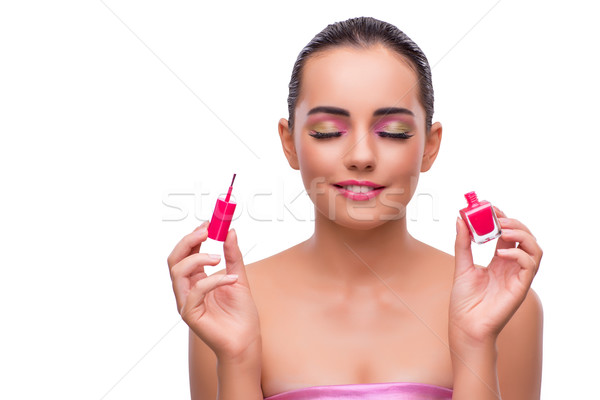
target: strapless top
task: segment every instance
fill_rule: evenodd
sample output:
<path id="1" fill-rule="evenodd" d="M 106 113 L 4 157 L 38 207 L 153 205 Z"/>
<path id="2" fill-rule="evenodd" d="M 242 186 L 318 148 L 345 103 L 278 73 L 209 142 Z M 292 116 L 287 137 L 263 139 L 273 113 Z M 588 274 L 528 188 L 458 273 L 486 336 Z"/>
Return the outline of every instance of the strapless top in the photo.
<path id="1" fill-rule="evenodd" d="M 451 400 L 453 391 L 449 388 L 428 384 L 405 382 L 391 382 L 389 383 L 348 384 L 307 387 L 281 393 L 265 398 L 265 400 L 334 400 L 342 399 L 351 400 L 362 400 L 366 399 L 387 400 Z"/>

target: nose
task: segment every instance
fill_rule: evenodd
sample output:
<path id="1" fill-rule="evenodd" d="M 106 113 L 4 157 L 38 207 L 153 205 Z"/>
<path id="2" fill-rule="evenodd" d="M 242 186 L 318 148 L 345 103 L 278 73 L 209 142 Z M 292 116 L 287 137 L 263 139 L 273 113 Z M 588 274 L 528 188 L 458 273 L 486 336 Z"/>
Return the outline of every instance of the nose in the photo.
<path id="1" fill-rule="evenodd" d="M 369 132 L 363 131 L 352 135 L 355 140 L 349 141 L 349 145 L 344 154 L 343 158 L 345 166 L 350 170 L 361 171 L 371 171 L 375 169 L 376 163 L 376 153 L 375 144 Z"/>

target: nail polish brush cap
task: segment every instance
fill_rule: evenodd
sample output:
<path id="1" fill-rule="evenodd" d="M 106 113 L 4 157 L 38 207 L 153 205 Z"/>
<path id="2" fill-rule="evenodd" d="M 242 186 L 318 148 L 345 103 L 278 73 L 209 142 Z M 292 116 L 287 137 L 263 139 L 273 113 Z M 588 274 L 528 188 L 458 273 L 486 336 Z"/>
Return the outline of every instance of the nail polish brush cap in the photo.
<path id="1" fill-rule="evenodd" d="M 235 202 L 230 201 L 230 198 L 232 190 L 232 186 L 236 176 L 234 173 L 232 181 L 227 194 L 224 199 L 220 197 L 218 198 L 208 229 L 208 237 L 214 240 L 225 242 L 226 237 L 232 220 L 236 205 Z"/>

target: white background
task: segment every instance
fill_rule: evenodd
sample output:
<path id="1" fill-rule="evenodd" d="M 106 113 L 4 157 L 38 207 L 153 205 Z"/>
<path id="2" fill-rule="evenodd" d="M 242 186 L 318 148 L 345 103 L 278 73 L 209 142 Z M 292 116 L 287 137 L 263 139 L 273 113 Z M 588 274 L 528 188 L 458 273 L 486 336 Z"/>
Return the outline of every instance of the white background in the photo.
<path id="1" fill-rule="evenodd" d="M 598 74 L 597 39 L 600 35 L 594 12 L 582 1 L 426 1 L 422 2 L 306 1 L 292 3 L 159 1 L 109 1 L 3 2 L 0 8 L 0 213 L 0 319 L 0 399 L 54 398 L 73 399 L 188 398 L 187 329 L 177 313 L 165 259 L 179 239 L 211 215 L 215 197 L 227 188 L 232 172 L 238 172 L 235 191 L 239 204 L 234 223 L 248 264 L 305 240 L 312 232 L 311 204 L 302 192 L 301 177 L 286 164 L 277 135 L 277 120 L 287 116 L 287 87 L 293 64 L 301 48 L 327 24 L 357 16 L 372 16 L 397 25 L 421 46 L 433 67 L 436 108 L 434 119 L 445 126 L 441 152 L 431 172 L 423 174 L 409 213 L 409 229 L 417 238 L 453 254 L 455 218 L 467 191 L 473 190 L 531 228 L 546 253 L 533 286 L 543 301 L 545 317 L 542 399 L 589 398 L 598 377 L 598 298 L 599 264 L 594 250 L 598 229 Z M 492 248 L 477 248 L 476 261 L 486 264 Z"/>

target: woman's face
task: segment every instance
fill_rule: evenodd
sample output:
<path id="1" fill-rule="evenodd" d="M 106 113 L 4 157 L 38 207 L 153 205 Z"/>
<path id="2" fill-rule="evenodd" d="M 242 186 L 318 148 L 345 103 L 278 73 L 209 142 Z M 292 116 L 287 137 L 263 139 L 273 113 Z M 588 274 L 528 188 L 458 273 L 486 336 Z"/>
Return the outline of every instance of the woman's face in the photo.
<path id="1" fill-rule="evenodd" d="M 284 150 L 292 167 L 300 169 L 305 187 L 319 213 L 343 226 L 361 229 L 368 229 L 405 216 L 405 209 L 416 188 L 420 172 L 428 170 L 436 156 L 441 136 L 441 126 L 437 123 L 432 126 L 431 133 L 426 138 L 425 123 L 425 112 L 418 99 L 419 86 L 417 76 L 404 59 L 391 50 L 380 46 L 365 50 L 348 47 L 337 47 L 311 56 L 304 66 L 301 89 L 295 112 L 295 128 L 292 136 L 287 129 L 287 120 L 281 119 L 279 128 Z"/>

